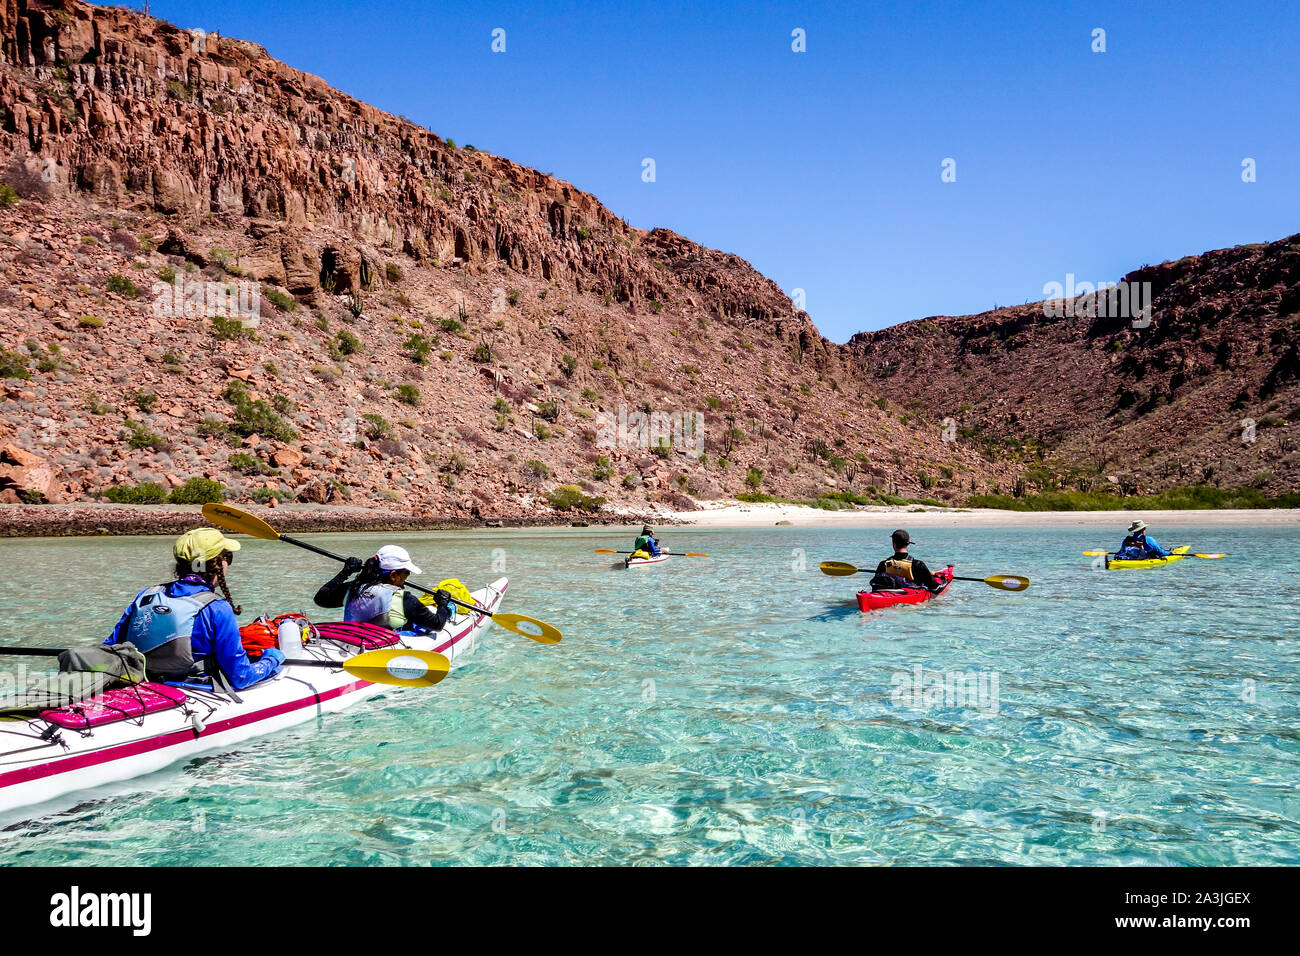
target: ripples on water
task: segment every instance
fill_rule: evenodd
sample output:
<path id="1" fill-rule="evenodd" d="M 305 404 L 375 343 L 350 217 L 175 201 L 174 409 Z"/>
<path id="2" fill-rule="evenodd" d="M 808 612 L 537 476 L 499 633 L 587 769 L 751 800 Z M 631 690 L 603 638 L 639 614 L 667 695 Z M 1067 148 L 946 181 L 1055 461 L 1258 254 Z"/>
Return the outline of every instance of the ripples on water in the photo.
<path id="1" fill-rule="evenodd" d="M 0 861 L 6 864 L 371 864 L 738 863 L 1255 864 L 1300 862 L 1300 727 L 1295 530 L 1192 527 L 1156 528 L 1162 542 L 1235 552 L 1218 563 L 1192 559 L 1155 571 L 1095 573 L 1080 550 L 1117 543 L 1122 529 L 926 529 L 915 552 L 935 567 L 953 559 L 960 574 L 1025 573 L 1035 582 L 1021 595 L 963 582 L 929 605 L 860 615 L 851 598 L 866 579 L 825 578 L 815 564 L 828 559 L 874 564 L 888 549 L 885 530 L 673 531 L 668 542 L 714 555 L 631 572 L 615 571 L 593 547 L 625 547 L 629 536 L 587 531 L 403 535 L 431 580 L 455 574 L 477 588 L 502 558 L 512 582 L 505 609 L 542 617 L 564 630 L 564 643 L 546 648 L 496 628 L 445 682 L 431 691 L 398 691 L 226 754 L 204 757 L 3 832 Z M 168 541 L 151 539 L 0 541 L 0 605 L 6 640 L 60 645 L 105 634 L 136 589 L 166 577 Z M 249 540 L 231 574 L 235 595 L 249 611 L 302 609 L 335 565 L 287 546 Z M 971 704 L 903 698 L 919 664 L 924 677 L 976 671 L 997 694 Z M 384 541 L 374 536 L 312 536 L 325 547 L 364 556 Z"/>

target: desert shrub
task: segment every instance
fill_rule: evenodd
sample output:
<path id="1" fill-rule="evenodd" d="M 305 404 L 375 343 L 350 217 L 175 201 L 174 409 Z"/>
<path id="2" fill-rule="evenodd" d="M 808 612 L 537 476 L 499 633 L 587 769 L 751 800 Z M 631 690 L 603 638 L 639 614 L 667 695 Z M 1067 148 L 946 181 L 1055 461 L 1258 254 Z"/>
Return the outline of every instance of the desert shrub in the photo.
<path id="1" fill-rule="evenodd" d="M 746 472 L 745 481 L 746 485 L 752 490 L 756 491 L 761 486 L 764 475 L 764 470 L 756 467 L 749 467 Z"/>
<path id="2" fill-rule="evenodd" d="M 543 441 L 550 439 L 552 436 L 552 432 L 542 421 L 535 421 L 533 424 L 533 433 L 536 438 Z"/>
<path id="3" fill-rule="evenodd" d="M 418 406 L 421 400 L 421 396 L 419 390 L 416 386 L 408 384 L 402 384 L 396 390 L 396 396 L 399 402 L 413 406 Z"/>
<path id="4" fill-rule="evenodd" d="M 225 489 L 220 483 L 204 477 L 191 477 L 183 486 L 174 490 L 169 497 L 169 502 L 175 504 L 206 504 L 212 502 L 221 502 L 225 500 Z"/>
<path id="5" fill-rule="evenodd" d="M 279 501 L 285 501 L 293 498 L 293 493 L 280 489 L 258 488 L 250 492 L 250 497 L 256 502 L 260 504 L 265 504 L 272 499 Z"/>
<path id="6" fill-rule="evenodd" d="M 471 358 L 475 362 L 482 364 L 487 364 L 493 361 L 492 349 L 488 343 L 480 342 L 475 348 Z"/>
<path id="7" fill-rule="evenodd" d="M 338 333 L 334 341 L 331 352 L 336 354 L 336 357 L 346 357 L 362 352 L 362 344 L 356 335 L 344 329 Z"/>
<path id="8" fill-rule="evenodd" d="M 12 187 L 7 184 L 0 184 L 0 207 L 10 207 L 14 205 L 19 201 L 19 197 L 17 193 Z"/>
<path id="9" fill-rule="evenodd" d="M 93 415 L 105 415 L 115 410 L 111 407 L 103 404 L 96 393 L 88 391 L 84 393 L 83 398 L 88 412 Z"/>
<path id="10" fill-rule="evenodd" d="M 103 326 L 104 322 L 102 318 L 92 315 L 83 315 L 78 319 L 80 327 L 89 328 L 99 328 Z"/>
<path id="11" fill-rule="evenodd" d="M 158 395 L 140 390 L 134 393 L 131 397 L 132 402 L 142 411 L 147 413 L 152 411 L 158 400 Z"/>
<path id="12" fill-rule="evenodd" d="M 455 333 L 463 330 L 463 324 L 456 319 L 448 317 L 443 317 L 438 320 L 438 324 L 442 331 L 449 333 Z"/>
<path id="13" fill-rule="evenodd" d="M 230 426 L 218 419 L 208 416 L 203 422 L 196 426 L 196 431 L 199 436 L 218 438 L 230 441 L 233 436 Z"/>
<path id="14" fill-rule="evenodd" d="M 135 486 L 123 485 L 113 486 L 102 489 L 99 494 L 114 503 L 125 504 L 155 504 L 167 502 L 168 492 L 163 486 L 152 482 L 147 482 Z"/>
<path id="15" fill-rule="evenodd" d="M 299 437 L 298 432 L 272 405 L 264 400 L 252 400 L 248 395 L 246 387 L 237 379 L 232 379 L 222 393 L 224 399 L 234 406 L 234 420 L 230 427 L 231 431 L 245 437 L 255 434 L 286 443 L 294 441 Z"/>
<path id="16" fill-rule="evenodd" d="M 554 508 L 559 511 L 578 510 L 592 512 L 600 511 L 607 499 L 597 496 L 588 496 L 577 485 L 562 485 L 550 490 L 547 494 L 547 499 Z"/>
<path id="17" fill-rule="evenodd" d="M 526 472 L 537 478 L 547 478 L 551 473 L 551 469 L 543 462 L 539 460 L 530 460 L 524 464 Z"/>
<path id="18" fill-rule="evenodd" d="M 122 295 L 128 298 L 136 298 L 139 292 L 132 280 L 120 275 L 114 274 L 107 279 L 106 287 L 108 291 L 114 293 Z"/>
<path id="19" fill-rule="evenodd" d="M 430 341 L 422 334 L 414 333 L 407 338 L 404 344 L 407 357 L 417 364 L 422 365 L 427 364 L 432 349 Z"/>
<path id="20" fill-rule="evenodd" d="M 246 453 L 236 453 L 231 455 L 228 460 L 229 467 L 246 476 L 260 475 L 267 471 L 263 462 L 256 456 Z"/>
<path id="21" fill-rule="evenodd" d="M 124 424 L 129 430 L 128 442 L 130 447 L 138 450 L 148 448 L 156 451 L 165 449 L 169 446 L 165 439 L 157 433 L 150 430 L 145 426 L 127 419 Z"/>
<path id="22" fill-rule="evenodd" d="M 21 353 L 0 349 L 0 378 L 12 378 L 24 380 L 30 379 L 29 359 Z"/>
<path id="23" fill-rule="evenodd" d="M 553 423 L 557 422 L 560 416 L 560 406 L 557 401 L 551 400 L 539 403 L 538 407 L 537 416 L 547 421 Z"/>
<path id="24" fill-rule="evenodd" d="M 598 457 L 593 470 L 593 475 L 597 480 L 608 481 L 612 478 L 615 472 L 610 459 L 604 455 Z"/>
<path id="25" fill-rule="evenodd" d="M 361 416 L 366 425 L 364 429 L 367 437 L 372 440 L 390 439 L 393 433 L 391 424 L 381 415 L 373 413 L 368 413 Z"/>
<path id="26" fill-rule="evenodd" d="M 283 312 L 293 312 L 297 311 L 299 307 L 297 302 L 293 298 L 287 294 L 271 287 L 262 286 L 262 295 L 266 298 L 278 309 Z"/>
<path id="27" fill-rule="evenodd" d="M 388 263 L 385 268 L 386 278 L 391 283 L 395 283 L 401 281 L 403 275 L 400 267 L 392 263 Z"/>
<path id="28" fill-rule="evenodd" d="M 239 319 L 232 319 L 220 316 L 213 316 L 211 320 L 212 324 L 212 336 L 219 341 L 227 341 L 245 338 L 255 341 L 259 340 L 256 333 Z"/>

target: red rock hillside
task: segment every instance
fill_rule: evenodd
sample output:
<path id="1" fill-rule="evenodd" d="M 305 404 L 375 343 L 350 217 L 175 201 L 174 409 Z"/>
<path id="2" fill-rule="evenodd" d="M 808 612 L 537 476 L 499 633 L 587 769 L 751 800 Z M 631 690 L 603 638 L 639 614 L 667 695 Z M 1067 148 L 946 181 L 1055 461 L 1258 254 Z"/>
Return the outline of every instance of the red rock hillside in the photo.
<path id="1" fill-rule="evenodd" d="M 0 4 L 0 219 L 0 342 L 6 397 L 0 421 L 0 501 L 91 501 L 109 488 L 153 482 L 172 490 L 197 476 L 218 481 L 233 500 L 335 502 L 457 518 L 546 518 L 574 504 L 555 489 L 566 484 L 633 512 L 732 495 L 754 485 L 781 496 L 809 497 L 844 488 L 946 498 L 1013 478 L 1019 465 L 990 461 L 976 445 L 943 442 L 936 421 L 922 429 L 883 400 L 848 351 L 825 341 L 782 291 L 735 256 L 703 248 L 667 230 L 635 230 L 571 184 L 469 148 L 355 100 L 272 59 L 256 43 L 191 33 L 134 12 L 79 3 L 3 0 Z M 622 409 L 665 414 L 704 412 L 704 447 L 604 447 L 598 416 Z M 230 315 L 239 293 L 259 298 L 258 322 Z M 186 316 L 185 298 L 196 287 L 198 315 Z"/>
<path id="2" fill-rule="evenodd" d="M 1020 453 L 1026 462 L 1042 462 L 1026 471 L 1021 488 L 1139 486 L 1144 490 L 1199 483 L 1228 486 L 1253 485 L 1272 495 L 1300 490 L 1300 234 L 1277 242 L 1220 250 L 1134 271 L 1123 282 L 1151 283 L 1150 325 L 1136 328 L 1131 317 L 1087 317 L 1079 300 L 1073 317 L 1048 318 L 1041 303 L 961 317 L 935 317 L 853 337 L 848 347 L 885 395 L 895 379 L 937 414 L 953 417 L 960 442 L 980 445 L 990 453 Z"/>

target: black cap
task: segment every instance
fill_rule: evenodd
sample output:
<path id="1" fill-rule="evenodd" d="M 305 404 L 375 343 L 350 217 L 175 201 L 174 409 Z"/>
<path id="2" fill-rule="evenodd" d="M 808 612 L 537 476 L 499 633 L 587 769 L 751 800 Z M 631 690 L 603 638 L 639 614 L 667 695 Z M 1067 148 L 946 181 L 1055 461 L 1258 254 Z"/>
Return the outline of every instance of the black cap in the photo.
<path id="1" fill-rule="evenodd" d="M 891 539 L 895 548 L 900 548 L 909 546 L 911 542 L 909 533 L 905 530 L 900 529 L 892 532 Z"/>

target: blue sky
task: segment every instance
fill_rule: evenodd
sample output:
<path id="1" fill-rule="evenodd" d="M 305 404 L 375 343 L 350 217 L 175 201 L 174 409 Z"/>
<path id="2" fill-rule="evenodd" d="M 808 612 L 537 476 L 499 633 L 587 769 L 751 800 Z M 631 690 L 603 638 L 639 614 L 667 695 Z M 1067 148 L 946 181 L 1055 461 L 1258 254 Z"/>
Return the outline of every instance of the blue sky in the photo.
<path id="1" fill-rule="evenodd" d="M 821 331 L 833 340 L 932 314 L 963 314 L 1042 298 L 1046 282 L 1116 280 L 1130 268 L 1217 248 L 1300 233 L 1300 4 L 1293 2 L 993 3 L 691 3 L 659 2 L 413 3 L 328 0 L 153 0 L 152 13 L 174 23 L 261 42 L 274 56 L 380 108 L 406 116 L 437 133 L 562 177 L 595 196 L 634 226 L 670 228 L 700 243 L 738 254 L 787 290 L 805 289 L 806 307 Z M 506 30 L 506 53 L 491 52 L 491 30 Z M 941 183 L 941 162 L 956 160 L 956 182 Z M 1106 53 L 1091 52 L 1093 29 L 1105 29 Z M 1257 182 L 1242 183 L 1242 160 L 1257 163 Z M 656 160 L 656 182 L 641 181 L 645 157 Z M 795 28 L 806 31 L 806 53 L 790 49 Z"/>

